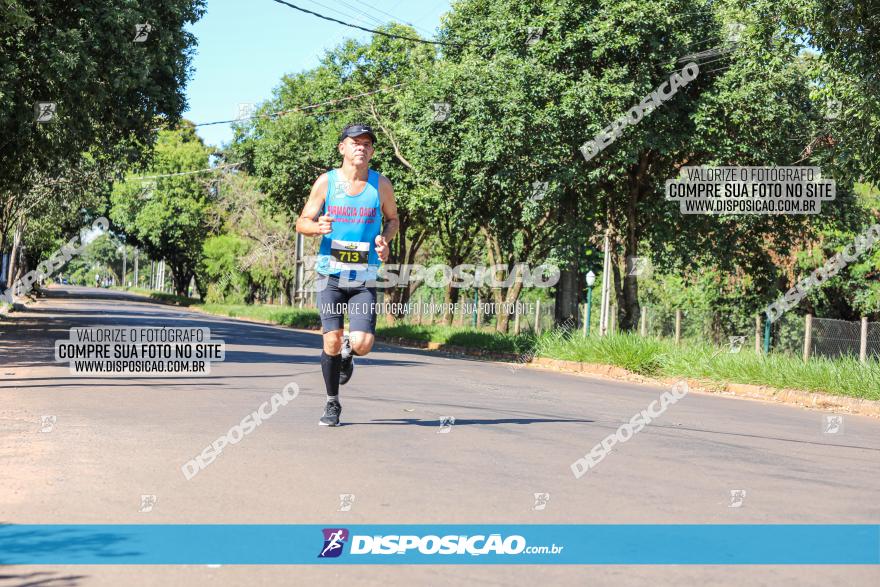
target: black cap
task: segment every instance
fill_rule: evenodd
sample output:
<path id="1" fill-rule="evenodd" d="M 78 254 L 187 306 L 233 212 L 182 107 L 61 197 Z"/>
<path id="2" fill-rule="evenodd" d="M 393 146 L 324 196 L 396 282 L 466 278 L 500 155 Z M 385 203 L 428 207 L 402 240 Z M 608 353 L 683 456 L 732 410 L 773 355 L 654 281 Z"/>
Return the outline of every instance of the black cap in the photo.
<path id="1" fill-rule="evenodd" d="M 372 128 L 369 125 L 357 123 L 347 125 L 343 130 L 340 136 L 339 142 L 343 142 L 345 138 L 359 136 L 365 134 L 369 135 L 374 145 L 377 140 Z"/>

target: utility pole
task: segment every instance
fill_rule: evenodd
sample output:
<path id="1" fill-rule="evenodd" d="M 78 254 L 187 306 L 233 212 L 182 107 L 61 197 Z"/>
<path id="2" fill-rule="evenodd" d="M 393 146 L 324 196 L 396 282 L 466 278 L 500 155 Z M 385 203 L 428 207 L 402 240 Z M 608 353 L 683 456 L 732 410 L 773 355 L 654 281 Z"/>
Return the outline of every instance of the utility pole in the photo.
<path id="1" fill-rule="evenodd" d="M 860 338 L 860 348 L 859 359 L 862 364 L 867 363 L 867 351 L 868 329 L 868 317 L 861 317 Z"/>
<path id="2" fill-rule="evenodd" d="M 606 229 L 604 240 L 604 256 L 602 282 L 600 317 L 600 336 L 606 336 L 608 332 L 610 298 L 611 272 L 610 229 Z"/>
<path id="3" fill-rule="evenodd" d="M 139 281 L 138 283 L 139 275 L 139 252 L 136 247 L 134 250 L 134 287 L 139 287 Z"/>

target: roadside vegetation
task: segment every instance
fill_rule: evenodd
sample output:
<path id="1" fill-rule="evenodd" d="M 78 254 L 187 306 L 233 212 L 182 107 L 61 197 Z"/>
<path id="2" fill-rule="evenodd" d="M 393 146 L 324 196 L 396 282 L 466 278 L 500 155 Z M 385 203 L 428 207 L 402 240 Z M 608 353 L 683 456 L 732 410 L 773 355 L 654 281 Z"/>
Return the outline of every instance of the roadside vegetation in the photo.
<path id="1" fill-rule="evenodd" d="M 525 353 L 610 364 L 653 376 L 674 375 L 877 396 L 877 366 L 816 357 L 806 365 L 783 349 L 797 347 L 797 327 L 806 313 L 816 318 L 817 335 L 844 344 L 832 329 L 880 319 L 880 245 L 875 243 L 808 293 L 771 331 L 771 355 L 717 353 L 721 341 L 753 332 L 765 308 L 880 222 L 880 85 L 880 34 L 880 14 L 843 0 L 757 0 L 746 3 L 670 0 L 658 3 L 464 0 L 453 3 L 436 34 L 444 46 L 409 41 L 420 33 L 411 26 L 390 21 L 379 34 L 329 46 L 312 67 L 281 77 L 248 118 L 235 123 L 231 142 L 221 146 L 205 144 L 197 129 L 209 121 L 182 118 L 196 40 L 189 28 L 206 12 L 205 0 L 158 0 L 142 4 L 138 13 L 155 31 L 149 43 L 131 43 L 130 3 L 82 0 L 76 12 L 59 0 L 9 4 L 0 14 L 0 42 L 5 48 L 0 79 L 0 137 L 14 148 L 0 149 L 0 254 L 7 254 L 6 287 L 40 265 L 78 234 L 86 245 L 55 275 L 72 285 L 131 284 L 160 302 L 199 307 L 210 312 L 306 328 L 319 326 L 314 310 L 298 309 L 298 258 L 303 258 L 305 284 L 314 273 L 307 260 L 317 251 L 314 238 L 299 249 L 293 225 L 319 172 L 339 165 L 338 131 L 353 120 L 373 124 L 379 138 L 371 165 L 394 183 L 400 224 L 387 264 L 501 267 L 510 279 L 440 284 L 411 272 L 407 285 L 387 292 L 393 308 L 417 302 L 535 303 L 535 319 L 559 324 L 580 314 L 590 274 L 611 287 L 615 332 L 645 334 L 586 339 L 520 334 L 505 311 L 483 315 L 484 331 L 460 326 L 381 322 L 380 335 L 521 355 Z M 836 197 L 816 215 L 690 215 L 665 198 L 665 183 L 689 166 L 793 166 L 813 166 L 836 182 Z M 691 59 L 700 75 L 589 158 L 583 148 L 669 80 Z M 550 288 L 530 287 L 516 267 L 558 266 L 560 279 Z M 37 124 L 28 102 L 43 95 L 42 113 L 51 117 Z M 99 216 L 109 219 L 107 232 L 80 231 Z M 112 84 L 93 83 L 100 71 L 115 71 Z M 678 319 L 682 345 L 666 340 Z M 596 319 L 601 287 L 593 296 Z M 602 273 L 607 247 L 610 272 Z"/>
<path id="2" fill-rule="evenodd" d="M 536 336 L 530 332 L 517 335 L 499 333 L 488 327 L 483 331 L 467 327 L 436 325 L 389 324 L 381 317 L 377 326 L 377 335 L 421 342 L 433 342 L 448 346 L 464 347 L 511 355 L 511 360 L 528 362 L 534 356 L 589 363 L 613 365 L 648 377 L 682 377 L 722 383 L 742 383 L 826 393 L 880 401 L 880 365 L 874 360 L 862 365 L 856 358 L 829 359 L 815 356 L 807 364 L 799 357 L 783 353 L 773 353 L 765 357 L 744 346 L 739 353 L 730 353 L 728 348 L 692 341 L 684 341 L 678 346 L 674 341 L 626 333 L 616 334 L 607 337 L 585 336 L 579 332 L 563 335 L 558 329 Z M 196 308 L 212 314 L 253 319 L 270 323 L 306 329 L 318 329 L 320 324 L 318 313 L 315 309 L 257 305 L 195 304 Z"/>

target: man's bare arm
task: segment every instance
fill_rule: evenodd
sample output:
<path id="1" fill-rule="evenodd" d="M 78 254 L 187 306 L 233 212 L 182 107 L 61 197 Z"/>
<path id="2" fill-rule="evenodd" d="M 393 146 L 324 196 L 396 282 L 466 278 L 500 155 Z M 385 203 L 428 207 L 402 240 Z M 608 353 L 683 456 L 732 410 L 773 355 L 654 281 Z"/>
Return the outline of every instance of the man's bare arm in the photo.
<path id="1" fill-rule="evenodd" d="M 327 173 L 323 173 L 315 182 L 312 187 L 310 195 L 296 223 L 296 231 L 306 236 L 313 237 L 331 233 L 332 227 L 332 217 L 328 216 L 320 216 L 324 206 L 328 183 Z"/>
<path id="2" fill-rule="evenodd" d="M 387 242 L 391 241 L 397 233 L 399 228 L 399 223 L 398 212 L 395 198 L 393 188 L 390 181 L 383 176 L 380 181 L 379 189 L 380 193 L 380 198 L 384 223 L 382 235 Z"/>

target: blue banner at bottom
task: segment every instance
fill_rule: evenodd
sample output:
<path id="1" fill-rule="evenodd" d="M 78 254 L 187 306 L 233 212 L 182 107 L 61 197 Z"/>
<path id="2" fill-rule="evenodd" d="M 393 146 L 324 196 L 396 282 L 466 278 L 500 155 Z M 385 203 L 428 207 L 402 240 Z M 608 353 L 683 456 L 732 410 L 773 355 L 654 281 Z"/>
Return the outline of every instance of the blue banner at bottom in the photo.
<path id="1" fill-rule="evenodd" d="M 0 530 L 0 565 L 133 564 L 522 564 L 880 564 L 880 525 L 345 525 L 1 525 Z"/>

